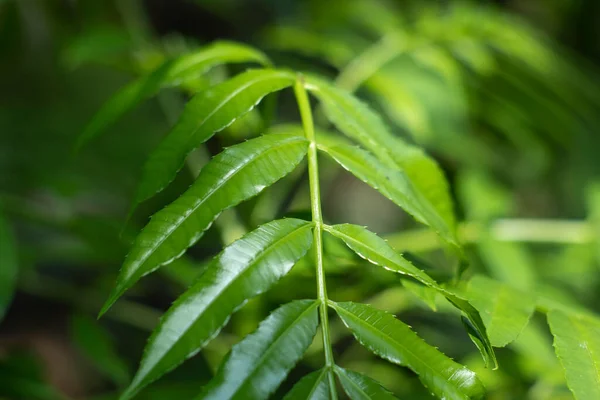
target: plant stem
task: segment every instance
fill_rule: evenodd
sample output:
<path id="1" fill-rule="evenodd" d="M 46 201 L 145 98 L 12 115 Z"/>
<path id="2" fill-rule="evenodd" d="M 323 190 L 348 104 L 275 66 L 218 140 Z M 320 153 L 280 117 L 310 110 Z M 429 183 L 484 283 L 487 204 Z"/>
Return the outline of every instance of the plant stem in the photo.
<path id="1" fill-rule="evenodd" d="M 484 235 L 488 234 L 495 240 L 507 242 L 517 242 L 563 244 L 587 244 L 597 240 L 592 224 L 585 221 L 562 220 L 524 219 L 498 219 L 488 224 L 473 222 L 465 222 L 458 225 L 458 235 L 465 244 L 479 242 Z M 385 238 L 397 251 L 427 252 L 441 248 L 441 243 L 434 232 L 427 228 L 407 231 L 390 235 Z"/>
<path id="2" fill-rule="evenodd" d="M 333 400 L 337 400 L 337 395 L 334 378 L 331 372 L 335 364 L 334 361 L 330 335 L 330 330 L 328 316 L 328 299 L 323 261 L 323 252 L 322 241 L 323 223 L 321 207 L 319 177 L 317 151 L 312 113 L 308 96 L 304 87 L 303 77 L 299 76 L 295 84 L 294 89 L 300 112 L 302 122 L 306 137 L 310 142 L 307 156 L 308 160 L 308 165 L 312 219 L 315 226 L 313 231 L 316 272 L 317 278 L 317 294 L 320 302 L 319 311 L 320 315 L 322 336 L 326 367 L 329 368 L 328 376 L 330 389 L 330 395 Z"/>

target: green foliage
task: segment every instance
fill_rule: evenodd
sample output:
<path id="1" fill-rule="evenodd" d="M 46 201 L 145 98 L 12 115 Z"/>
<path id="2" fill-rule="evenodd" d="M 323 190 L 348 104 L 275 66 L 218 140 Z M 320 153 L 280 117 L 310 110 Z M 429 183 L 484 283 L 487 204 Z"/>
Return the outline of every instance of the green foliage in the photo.
<path id="1" fill-rule="evenodd" d="M 329 381 L 328 377 L 330 376 L 331 372 L 327 367 L 313 372 L 305 376 L 297 382 L 290 392 L 288 392 L 284 398 L 286 400 L 314 400 L 329 399 L 330 392 Z"/>
<path id="2" fill-rule="evenodd" d="M 159 211 L 137 237 L 117 280 L 117 285 L 101 313 L 105 312 L 129 288 L 141 277 L 180 256 L 202 236 L 220 212 L 254 196 L 292 171 L 307 153 L 313 223 L 290 219 L 270 222 L 231 244 L 207 268 L 197 281 L 171 307 L 150 339 L 138 372 L 122 398 L 130 398 L 141 389 L 202 349 L 222 328 L 229 318 L 246 300 L 264 292 L 288 271 L 307 251 L 312 242 L 310 230 L 314 228 L 315 261 L 319 278 L 317 288 L 323 336 L 330 396 L 337 397 L 333 376 L 333 362 L 326 308 L 327 295 L 324 278 L 321 231 L 325 230 L 344 241 L 353 250 L 363 257 L 392 270 L 406 274 L 443 294 L 469 318 L 470 333 L 487 361 L 495 365 L 494 354 L 478 314 L 467 302 L 441 287 L 431 278 L 399 255 L 381 239 L 362 228 L 351 225 L 327 226 L 322 223 L 316 148 L 323 151 L 345 168 L 421 221 L 435 228 L 446 241 L 458 247 L 453 231 L 454 222 L 446 183 L 436 164 L 420 152 L 393 137 L 376 114 L 351 95 L 320 79 L 269 69 L 258 69 L 245 72 L 199 93 L 189 102 L 176 125 L 148 159 L 136 199 L 136 204 L 162 189 L 170 182 L 189 152 L 254 107 L 266 94 L 283 89 L 294 82 L 305 138 L 294 128 L 285 129 L 226 149 L 205 166 L 190 189 L 163 210 Z M 305 342 L 295 353 L 287 346 L 284 351 L 291 359 L 263 359 L 279 349 L 260 349 L 267 344 L 278 345 L 277 336 L 295 332 L 295 319 L 288 320 L 283 309 L 264 322 L 256 332 L 236 346 L 202 396 L 208 398 L 244 396 L 254 398 L 266 398 L 279 385 L 291 366 L 301 357 L 310 342 Z M 438 396 L 446 396 L 448 392 L 468 396 L 476 392 L 455 387 L 453 373 L 438 376 L 432 382 L 422 371 L 438 361 L 435 357 L 405 363 L 395 356 L 390 360 L 411 368 L 421 375 L 425 385 Z M 315 132 L 306 89 L 321 100 L 328 118 L 347 136 L 365 146 L 372 152 Z M 339 372 L 346 388 L 354 396 L 375 390 L 377 386 L 369 380 Z M 397 347 L 396 338 L 383 335 L 379 344 Z M 413 183 L 411 178 L 423 178 L 422 172 L 432 179 L 427 185 Z M 283 333 L 271 332 L 272 326 L 280 317 Z M 236 360 L 252 354 L 262 361 Z M 401 165 L 407 165 L 413 176 L 404 173 Z M 319 378 L 311 386 L 320 387 Z M 426 166 L 425 170 L 417 172 L 419 166 Z M 200 63 L 198 73 L 206 67 Z"/>
<path id="3" fill-rule="evenodd" d="M 294 82 L 294 76 L 290 73 L 282 71 L 263 69 L 265 70 L 249 70 L 227 81 L 199 93 L 190 100 L 177 123 L 170 132 L 149 157 L 144 167 L 144 171 L 136 196 L 136 204 L 146 200 L 166 187 L 174 178 L 176 174 L 183 165 L 186 157 L 192 150 L 229 125 L 253 108 L 265 95 L 289 86 Z"/>
<path id="4" fill-rule="evenodd" d="M 277 309 L 271 316 L 264 320 L 255 332 L 233 347 L 230 354 L 213 380 L 209 383 L 204 392 L 199 398 L 208 399 L 236 398 L 241 399 L 260 399 L 268 397 L 279 385 L 293 366 L 298 362 L 312 341 L 317 329 L 318 323 L 317 308 L 319 302 L 306 300 L 292 302 Z"/>
<path id="5" fill-rule="evenodd" d="M 360 400 L 379 399 L 386 400 L 397 399 L 393 395 L 384 388 L 377 382 L 366 376 L 355 372 L 338 367 L 336 367 L 335 371 L 345 391 L 352 400 Z"/>
<path id="6" fill-rule="evenodd" d="M 451 360 L 436 349 L 426 343 L 413 332 L 404 324 L 389 314 L 366 305 L 354 303 L 333 303 L 333 307 L 347 326 L 353 333 L 357 340 L 371 351 L 381 357 L 399 365 L 407 366 L 417 373 L 425 386 L 435 395 L 441 398 L 460 399 L 480 398 L 484 392 L 484 387 L 473 372 Z"/>
<path id="7" fill-rule="evenodd" d="M 558 310 L 553 310 L 548 315 L 548 320 L 554 339 L 554 345 L 559 359 L 565 370 L 568 385 L 574 394 L 576 399 L 591 399 L 600 396 L 600 371 L 597 361 L 600 354 L 600 321 L 593 317 L 569 314 Z"/>
<path id="8" fill-rule="evenodd" d="M 284 135 L 272 135 L 257 138 L 229 148 L 209 162 L 201 171 L 194 184 L 178 199 L 170 205 L 153 216 L 150 222 L 138 236 L 124 263 L 116 288 L 104 307 L 102 313 L 126 290 L 130 287 L 141 277 L 182 255 L 185 250 L 197 242 L 205 231 L 222 211 L 258 194 L 262 189 L 271 185 L 291 171 L 303 158 L 307 149 L 307 142 L 303 137 Z"/>
<path id="9" fill-rule="evenodd" d="M 163 318 L 148 343 L 139 370 L 122 398 L 130 398 L 144 386 L 163 375 L 200 350 L 212 338 L 218 333 L 229 318 L 245 301 L 265 291 L 292 268 L 295 263 L 308 251 L 312 241 L 310 223 L 294 219 L 274 221 L 260 227 L 229 246 L 220 254 L 192 286 L 177 300 Z"/>
<path id="10" fill-rule="evenodd" d="M 260 52 L 250 47 L 230 42 L 219 42 L 197 51 L 184 54 L 176 58 L 167 60 L 153 70 L 124 87 L 108 101 L 96 115 L 79 138 L 77 146 L 80 147 L 98 135 L 128 111 L 144 100 L 155 95 L 163 88 L 184 86 L 190 81 L 198 78 L 200 74 L 205 73 L 210 69 L 225 63 L 238 63 L 255 62 L 265 65 L 269 64 L 267 57 Z"/>
<path id="11" fill-rule="evenodd" d="M 0 4 L 0 42 L 32 43 L 27 52 L 7 47 L 11 93 L 27 94 L 0 110 L 0 203 L 0 319 L 18 290 L 30 298 L 67 303 L 70 320 L 70 339 L 89 366 L 106 381 L 97 399 L 252 399 L 420 399 L 518 398 L 544 400 L 600 398 L 598 299 L 599 200 L 597 154 L 600 101 L 596 73 L 555 42 L 495 7 L 472 4 L 383 0 L 309 1 L 290 6 L 290 2 L 198 2 L 224 31 L 235 26 L 235 37 L 259 40 L 252 45 L 220 40 L 202 46 L 176 33 L 154 39 L 140 1 L 130 0 L 111 5 L 72 4 L 95 18 L 99 9 L 106 10 L 111 27 L 91 26 L 79 34 L 66 28 L 54 40 L 62 55 L 38 54 L 41 37 L 28 24 L 39 16 L 60 11 L 33 2 Z M 0 349 L 0 398 L 61 398 L 15 349 L 22 342 Z M 138 76 L 125 85 L 102 78 L 107 66 Z M 141 351 L 140 329 L 153 330 L 131 383 L 128 368 Z M 58 59 L 74 70 L 67 76 L 38 62 Z M 101 97 L 109 98 L 83 129 L 87 115 Z M 116 325 L 95 322 L 89 315 L 98 311 Z M 74 161 L 68 156 L 73 144 L 87 153 Z M 263 36 L 251 19 L 254 14 L 264 16 Z M 30 168 L 22 159 L 35 159 L 43 168 Z M 123 28 L 113 26 L 115 10 L 123 20 Z M 129 203 L 128 227 L 120 226 Z M 39 23 L 40 31 L 61 23 Z M 40 111 L 31 118 L 31 103 Z M 215 30 L 206 37 L 225 37 Z"/>
<path id="12" fill-rule="evenodd" d="M 517 290 L 491 279 L 476 275 L 469 283 L 467 295 L 470 301 L 481 313 L 482 319 L 486 326 L 492 345 L 496 347 L 504 347 L 515 339 L 527 324 L 535 308 L 535 300 L 528 293 Z"/>
<path id="13" fill-rule="evenodd" d="M 377 160 L 370 157 L 367 153 L 337 145 L 334 149 L 325 146 L 325 151 L 351 172 L 364 181 L 382 192 L 399 206 L 405 209 L 420 221 L 432 227 L 450 243 L 457 244 L 454 235 L 454 220 L 452 204 L 445 179 L 435 162 L 391 134 L 384 125 L 383 121 L 364 104 L 344 91 L 318 79 L 307 79 L 307 87 L 322 103 L 327 116 L 336 127 L 347 136 L 357 141 L 377 156 Z M 367 168 L 374 172 L 374 176 L 363 170 Z M 345 163 L 341 162 L 345 158 L 350 159 Z M 412 181 L 409 183 L 405 175 Z M 386 185 L 386 181 L 394 182 Z"/>

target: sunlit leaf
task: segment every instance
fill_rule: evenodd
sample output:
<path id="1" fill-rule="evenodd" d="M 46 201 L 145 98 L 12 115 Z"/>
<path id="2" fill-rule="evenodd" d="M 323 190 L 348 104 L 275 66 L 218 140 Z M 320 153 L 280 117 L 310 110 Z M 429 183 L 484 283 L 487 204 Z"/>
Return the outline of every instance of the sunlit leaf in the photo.
<path id="1" fill-rule="evenodd" d="M 345 242 L 349 247 L 361 257 L 374 264 L 381 266 L 394 272 L 400 273 L 411 277 L 426 285 L 437 288 L 438 286 L 436 282 L 424 272 L 416 267 L 389 246 L 386 241 L 375 234 L 360 226 L 351 224 L 338 224 L 340 225 L 326 226 L 325 230 L 329 233 Z"/>
<path id="2" fill-rule="evenodd" d="M 600 398 L 600 320 L 592 317 L 568 313 L 558 310 L 548 312 L 548 320 L 554 339 L 554 345 L 556 353 L 564 369 L 568 385 L 577 400 L 583 400 Z"/>
<path id="3" fill-rule="evenodd" d="M 376 265 L 381 266 L 391 271 L 407 275 L 436 290 L 443 295 L 456 307 L 462 311 L 467 319 L 467 332 L 480 351 L 486 363 L 496 368 L 496 358 L 492 347 L 487 336 L 485 326 L 478 312 L 468 301 L 454 293 L 440 286 L 424 272 L 417 268 L 409 261 L 396 252 L 386 241 L 375 234 L 360 226 L 348 224 L 325 226 L 326 231 L 342 240 L 361 257 Z"/>
<path id="4" fill-rule="evenodd" d="M 160 89 L 180 85 L 205 73 L 211 68 L 221 64 L 232 63 L 256 62 L 265 65 L 269 64 L 267 57 L 259 51 L 247 46 L 231 42 L 217 42 L 211 45 L 166 61 L 151 72 L 135 80 L 118 91 L 101 109 L 92 119 L 78 140 L 77 144 L 78 148 L 95 137 L 121 117 L 121 116 L 144 100 L 157 94 Z"/>
<path id="5" fill-rule="evenodd" d="M 535 298 L 529 294 L 512 288 L 506 284 L 478 275 L 471 279 L 468 286 L 467 295 L 468 299 L 479 311 L 482 319 L 486 326 L 488 335 L 493 346 L 502 347 L 515 340 L 527 324 L 535 308 Z"/>
<path id="6" fill-rule="evenodd" d="M 208 385 L 198 399 L 263 399 L 268 397 L 280 384 L 293 366 L 297 363 L 313 340 L 318 324 L 318 302 L 310 300 L 302 300 L 286 304 L 275 311 L 264 321 L 260 325 L 257 331 L 234 346 L 215 377 Z"/>
<path id="7" fill-rule="evenodd" d="M 453 207 L 449 194 L 447 181 L 438 165 L 421 150 L 407 144 L 391 134 L 379 116 L 375 113 L 365 104 L 350 94 L 320 79 L 312 78 L 307 78 L 307 87 L 321 102 L 328 117 L 336 126 L 342 132 L 358 142 L 378 157 L 384 165 L 394 173 L 406 174 L 413 186 L 411 190 L 419 194 L 411 194 L 408 201 L 417 203 L 419 212 L 415 212 L 417 207 L 413 206 L 406 210 L 422 222 L 428 224 L 450 243 L 456 244 Z"/>
<path id="8" fill-rule="evenodd" d="M 418 375 L 422 383 L 436 396 L 443 399 L 477 399 L 482 397 L 484 393 L 483 386 L 474 373 L 465 367 L 453 361 L 435 348 L 429 345 L 420 338 L 406 325 L 398 320 L 392 315 L 363 304 L 349 303 L 332 303 L 332 306 L 360 343 L 379 356 L 393 363 L 410 368 Z"/>
<path id="9" fill-rule="evenodd" d="M 307 252 L 312 242 L 312 223 L 295 219 L 286 219 L 273 221 L 258 228 L 224 249 L 202 275 L 169 309 L 148 342 L 138 371 L 127 391 L 122 395 L 121 399 L 129 399 L 143 387 L 166 373 L 203 348 L 220 330 L 230 317 L 246 300 L 264 292 L 291 269 L 294 264 Z"/>
<path id="10" fill-rule="evenodd" d="M 71 322 L 71 331 L 74 342 L 88 359 L 104 374 L 111 378 L 117 385 L 122 386 L 126 384 L 129 378 L 129 374 L 127 365 L 118 355 L 113 342 L 106 331 L 92 318 L 82 315 L 74 315 Z"/>
<path id="11" fill-rule="evenodd" d="M 422 207 L 422 203 L 419 200 L 420 197 L 407 177 L 402 171 L 392 169 L 382 163 L 370 153 L 358 147 L 340 143 L 330 143 L 319 137 L 317 139 L 319 149 L 329 155 L 344 168 L 350 172 L 359 179 L 363 181 L 412 215 L 419 221 L 425 224 L 429 225 L 426 215 L 427 211 Z M 442 221 L 438 217 L 437 221 Z"/>
<path id="12" fill-rule="evenodd" d="M 197 94 L 187 104 L 178 122 L 152 153 L 146 163 L 136 197 L 135 205 L 149 198 L 166 187 L 174 178 L 176 174 L 182 166 L 188 154 L 198 146 L 245 114 L 258 104 L 265 95 L 292 85 L 295 79 L 295 75 L 289 72 L 265 69 L 247 71 Z"/>
<path id="13" fill-rule="evenodd" d="M 328 375 L 331 371 L 327 368 L 320 369 L 322 370 L 315 371 L 305 376 L 296 383 L 292 389 L 288 392 L 284 398 L 284 400 L 330 400 L 330 389 Z"/>
<path id="14" fill-rule="evenodd" d="M 378 382 L 366 376 L 356 372 L 338 367 L 336 367 L 335 371 L 345 391 L 352 400 L 390 400 L 397 399 L 393 394 L 386 389 Z"/>
<path id="15" fill-rule="evenodd" d="M 16 286 L 17 275 L 18 271 L 17 250 L 15 238 L 7 221 L 0 208 L 0 321 L 2 320 L 12 300 Z"/>
<path id="16" fill-rule="evenodd" d="M 303 137 L 282 134 L 262 136 L 228 148 L 211 160 L 201 171 L 193 185 L 179 198 L 164 209 L 155 214 L 136 239 L 125 261 L 117 280 L 117 284 L 101 312 L 105 312 L 119 296 L 143 276 L 178 257 L 188 248 L 199 240 L 205 230 L 208 229 L 220 212 L 254 196 L 293 170 L 306 154 L 308 143 Z"/>

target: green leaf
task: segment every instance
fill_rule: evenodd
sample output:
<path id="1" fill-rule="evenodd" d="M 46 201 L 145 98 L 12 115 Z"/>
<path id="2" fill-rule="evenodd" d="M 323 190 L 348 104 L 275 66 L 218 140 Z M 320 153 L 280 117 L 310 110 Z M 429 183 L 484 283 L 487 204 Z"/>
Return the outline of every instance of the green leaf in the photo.
<path id="1" fill-rule="evenodd" d="M 335 144 L 321 135 L 317 137 L 318 148 L 330 156 L 345 169 L 364 182 L 378 191 L 383 195 L 415 217 L 418 221 L 428 225 L 424 212 L 418 200 L 418 195 L 408 178 L 402 171 L 389 168 L 370 153 L 362 148 L 346 144 L 341 141 L 336 141 Z"/>
<path id="2" fill-rule="evenodd" d="M 527 324 L 535 309 L 535 299 L 527 293 L 514 289 L 507 285 L 479 275 L 472 278 L 469 283 L 467 293 L 468 300 L 479 310 L 482 319 L 486 326 L 491 344 L 496 347 L 503 347 L 515 340 Z"/>
<path id="3" fill-rule="evenodd" d="M 328 375 L 331 371 L 327 368 L 323 368 L 323 369 L 315 371 L 305 376 L 296 383 L 292 389 L 288 392 L 284 398 L 284 400 L 330 400 L 330 392 Z"/>
<path id="4" fill-rule="evenodd" d="M 372 263 L 383 267 L 394 272 L 409 276 L 430 287 L 439 288 L 436 282 L 424 272 L 416 267 L 409 261 L 396 252 L 385 240 L 361 226 L 350 224 L 338 224 L 340 225 L 326 226 L 323 228 L 329 233 L 345 242 L 347 246 L 362 258 Z"/>
<path id="5" fill-rule="evenodd" d="M 118 91 L 95 115 L 79 138 L 77 144 L 78 148 L 97 136 L 110 125 L 142 101 L 155 95 L 163 88 L 180 85 L 205 73 L 211 68 L 221 64 L 232 63 L 256 62 L 266 66 L 270 64 L 268 58 L 262 53 L 248 46 L 231 42 L 217 42 L 211 45 L 166 61 L 151 72 L 135 80 Z"/>
<path id="6" fill-rule="evenodd" d="M 138 188 L 135 205 L 149 198 L 166 187 L 173 179 L 182 166 L 188 154 L 198 146 L 229 125 L 256 106 L 264 96 L 292 85 L 296 76 L 290 72 L 267 69 L 260 69 L 247 71 L 197 94 L 187 104 L 178 122 L 153 152 L 145 164 L 141 182 Z"/>
<path id="7" fill-rule="evenodd" d="M 436 299 L 439 292 L 435 289 L 413 281 L 407 280 L 401 283 L 406 289 L 423 302 L 433 311 L 437 311 Z"/>
<path id="8" fill-rule="evenodd" d="M 554 339 L 554 346 L 558 357 L 564 369 L 568 385 L 577 400 L 600 399 L 600 321 L 596 318 L 575 314 L 571 314 L 558 310 L 548 312 L 548 320 Z"/>
<path id="9" fill-rule="evenodd" d="M 515 288 L 525 291 L 531 290 L 534 287 L 537 280 L 534 260 L 527 247 L 523 243 L 506 242 L 495 240 L 488 234 L 483 234 L 477 246 L 478 252 L 491 276 Z"/>
<path id="10" fill-rule="evenodd" d="M 15 291 L 18 271 L 17 250 L 15 238 L 11 229 L 0 208 L 0 321 L 2 320 L 12 300 Z"/>
<path id="11" fill-rule="evenodd" d="M 233 347 L 230 353 L 214 378 L 208 385 L 198 399 L 265 399 L 280 385 L 291 369 L 300 359 L 312 341 L 316 332 L 318 324 L 318 315 L 317 311 L 319 302 L 312 300 L 303 300 L 289 303 L 276 310 L 264 321 L 260 325 L 258 330 Z"/>
<path id="12" fill-rule="evenodd" d="M 129 399 L 143 387 L 168 372 L 203 348 L 220 330 L 228 320 L 230 315 L 243 305 L 246 300 L 264 292 L 289 271 L 292 267 L 308 250 L 312 243 L 312 223 L 296 219 L 286 219 L 273 221 L 258 228 L 224 249 L 201 276 L 172 306 L 167 312 L 149 340 L 139 369 L 131 384 L 120 399 Z"/>
<path id="13" fill-rule="evenodd" d="M 323 104 L 325 113 L 338 129 L 376 155 L 386 167 L 398 175 L 404 175 L 401 180 L 410 179 L 412 193 L 406 193 L 407 199 L 397 204 L 405 209 L 419 220 L 435 229 L 446 241 L 457 246 L 455 234 L 455 223 L 452 200 L 449 194 L 448 184 L 441 170 L 435 161 L 429 157 L 421 150 L 408 144 L 391 134 L 380 117 L 365 104 L 349 93 L 334 86 L 320 79 L 308 77 L 306 86 Z M 397 187 L 400 191 L 406 191 L 405 184 L 398 180 Z M 405 208 L 407 202 L 415 202 L 418 204 Z M 346 163 L 345 168 L 351 164 Z"/>
<path id="14" fill-rule="evenodd" d="M 439 232 L 446 231 L 447 235 L 442 232 L 442 236 L 448 241 L 455 244 L 457 243 L 449 229 L 440 228 L 444 223 L 440 216 L 433 210 L 429 204 L 417 191 L 414 186 L 402 170 L 391 168 L 379 160 L 367 151 L 359 147 L 346 144 L 341 141 L 332 141 L 321 135 L 317 137 L 318 148 L 330 156 L 339 164 L 359 179 L 375 189 L 414 217 L 420 222 L 433 227 Z"/>
<path id="15" fill-rule="evenodd" d="M 366 376 L 359 373 L 341 368 L 336 366 L 335 371 L 345 391 L 352 400 L 390 400 L 397 399 L 393 394 L 386 389 L 378 382 Z"/>
<path id="16" fill-rule="evenodd" d="M 417 268 L 409 261 L 396 252 L 386 241 L 375 234 L 360 226 L 349 224 L 333 225 L 323 227 L 328 232 L 342 240 L 356 253 L 361 257 L 374 264 L 394 272 L 407 275 L 436 290 L 446 297 L 452 304 L 463 312 L 468 321 L 467 328 L 469 335 L 480 351 L 487 365 L 497 366 L 494 352 L 486 332 L 485 326 L 478 312 L 468 301 L 440 286 L 424 272 Z"/>
<path id="17" fill-rule="evenodd" d="M 357 340 L 375 354 L 393 363 L 410 368 L 417 374 L 424 385 L 436 396 L 443 399 L 477 399 L 482 397 L 484 393 L 484 387 L 474 373 L 465 367 L 458 364 L 418 337 L 409 327 L 398 320 L 392 315 L 363 304 L 348 302 L 331 304 L 345 324 L 353 333 Z"/>
<path id="18" fill-rule="evenodd" d="M 101 315 L 130 287 L 143 276 L 178 257 L 188 248 L 198 241 L 205 230 L 209 228 L 220 212 L 256 195 L 293 170 L 306 154 L 309 143 L 302 137 L 281 134 L 262 136 L 228 148 L 211 160 L 201 171 L 195 182 L 183 195 L 168 206 L 154 215 L 151 220 L 137 237 L 125 261 L 117 280 L 117 284 L 102 310 Z"/>
<path id="19" fill-rule="evenodd" d="M 129 378 L 129 374 L 127 366 L 117 353 L 113 343 L 107 332 L 99 325 L 97 321 L 84 315 L 73 315 L 71 322 L 71 332 L 74 342 L 87 358 L 103 373 L 110 378 L 119 386 L 125 386 Z"/>

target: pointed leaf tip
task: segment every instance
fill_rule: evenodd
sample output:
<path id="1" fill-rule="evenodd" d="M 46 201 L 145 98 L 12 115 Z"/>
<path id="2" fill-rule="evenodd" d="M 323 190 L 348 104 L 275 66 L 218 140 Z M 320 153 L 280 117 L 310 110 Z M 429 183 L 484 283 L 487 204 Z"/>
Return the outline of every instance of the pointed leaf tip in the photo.
<path id="1" fill-rule="evenodd" d="M 270 69 L 253 69 L 242 73 L 224 82 L 211 87 L 195 95 L 186 105 L 177 123 L 151 154 L 144 166 L 141 181 L 136 194 L 137 204 L 150 198 L 167 187 L 177 174 L 183 165 L 188 154 L 215 134 L 230 125 L 237 119 L 251 110 L 268 94 L 281 90 L 292 85 L 295 78 L 291 72 Z"/>
<path id="2" fill-rule="evenodd" d="M 215 376 L 196 400 L 215 400 L 237 398 L 259 399 L 268 397 L 280 384 L 285 378 L 291 369 L 300 359 L 308 347 L 312 342 L 317 330 L 318 322 L 318 314 L 317 309 L 320 302 L 313 300 L 298 300 L 284 305 L 277 309 L 266 319 L 261 323 L 258 329 L 233 347 Z"/>
<path id="3" fill-rule="evenodd" d="M 454 361 L 424 341 L 406 325 L 390 314 L 367 305 L 357 303 L 347 302 L 345 303 L 334 303 L 333 307 L 344 323 L 352 332 L 358 341 L 375 354 L 393 363 L 409 368 L 417 374 L 422 382 L 435 396 L 446 399 L 458 400 L 479 399 L 484 395 L 484 388 L 474 372 Z"/>
<path id="4" fill-rule="evenodd" d="M 184 86 L 192 80 L 196 80 L 210 69 L 216 66 L 229 63 L 239 63 L 254 62 L 265 66 L 270 65 L 269 59 L 261 52 L 246 45 L 228 41 L 221 41 L 181 55 L 175 58 L 167 60 L 153 70 L 131 82 L 122 88 L 110 99 L 101 108 L 94 116 L 77 139 L 75 145 L 75 150 L 79 151 L 81 147 L 99 135 L 128 111 L 132 109 L 143 101 L 154 96 L 163 88 L 178 86 Z"/>
<path id="5" fill-rule="evenodd" d="M 185 193 L 172 203 L 152 216 L 150 221 L 136 238 L 119 274 L 116 285 L 103 309 L 102 314 L 129 288 L 142 277 L 181 256 L 187 249 L 198 241 L 222 211 L 238 204 L 256 195 L 292 171 L 305 156 L 308 146 L 306 139 L 299 136 L 282 134 L 261 136 L 230 147 L 213 158 L 201 171 L 197 179 Z"/>
<path id="6" fill-rule="evenodd" d="M 171 307 L 164 316 L 149 340 L 137 373 L 123 398 L 134 395 L 144 387 L 171 370 L 202 349 L 210 340 L 216 336 L 232 314 L 248 300 L 266 291 L 290 270 L 299 259 L 304 256 L 312 244 L 312 230 L 314 225 L 310 222 L 291 218 L 284 220 L 276 220 L 261 226 L 225 248 L 198 279 Z"/>

